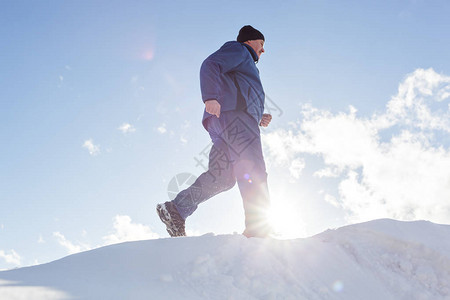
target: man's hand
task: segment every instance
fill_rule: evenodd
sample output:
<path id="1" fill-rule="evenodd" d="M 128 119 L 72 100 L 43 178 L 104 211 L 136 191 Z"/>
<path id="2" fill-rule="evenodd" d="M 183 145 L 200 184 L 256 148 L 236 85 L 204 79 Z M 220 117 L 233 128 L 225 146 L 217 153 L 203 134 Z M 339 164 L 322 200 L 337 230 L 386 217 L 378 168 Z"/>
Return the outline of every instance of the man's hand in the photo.
<path id="1" fill-rule="evenodd" d="M 272 119 L 272 118 L 271 114 L 263 114 L 262 118 L 260 122 L 260 126 L 267 127 L 271 121 Z"/>
<path id="2" fill-rule="evenodd" d="M 221 105 L 220 104 L 217 100 L 213 99 L 211 100 L 207 100 L 205 103 L 205 109 L 209 114 L 217 116 L 218 119 L 220 116 Z"/>

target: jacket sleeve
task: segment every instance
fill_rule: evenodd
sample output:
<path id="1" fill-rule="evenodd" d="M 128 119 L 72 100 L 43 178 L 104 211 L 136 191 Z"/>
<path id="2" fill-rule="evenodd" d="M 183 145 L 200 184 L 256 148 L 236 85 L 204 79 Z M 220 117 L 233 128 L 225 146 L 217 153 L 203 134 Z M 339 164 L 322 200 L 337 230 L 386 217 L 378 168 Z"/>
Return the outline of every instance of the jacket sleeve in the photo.
<path id="1" fill-rule="evenodd" d="M 202 64 L 200 71 L 200 81 L 202 97 L 203 102 L 213 99 L 217 99 L 220 103 L 220 76 L 228 72 L 231 72 L 237 69 L 241 63 L 248 59 L 248 51 L 240 44 L 234 44 L 228 45 L 224 45 L 217 51 L 209 56 Z"/>

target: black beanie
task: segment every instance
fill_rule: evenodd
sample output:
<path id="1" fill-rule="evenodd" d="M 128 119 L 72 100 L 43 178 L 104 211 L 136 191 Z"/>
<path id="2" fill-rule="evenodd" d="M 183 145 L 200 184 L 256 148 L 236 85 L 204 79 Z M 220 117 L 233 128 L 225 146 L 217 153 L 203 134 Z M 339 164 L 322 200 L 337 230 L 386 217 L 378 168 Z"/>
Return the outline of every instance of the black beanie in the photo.
<path id="1" fill-rule="evenodd" d="M 264 35 L 261 32 L 249 25 L 247 25 L 241 28 L 237 37 L 237 41 L 242 43 L 245 42 L 249 40 L 256 40 L 261 39 L 265 41 Z"/>

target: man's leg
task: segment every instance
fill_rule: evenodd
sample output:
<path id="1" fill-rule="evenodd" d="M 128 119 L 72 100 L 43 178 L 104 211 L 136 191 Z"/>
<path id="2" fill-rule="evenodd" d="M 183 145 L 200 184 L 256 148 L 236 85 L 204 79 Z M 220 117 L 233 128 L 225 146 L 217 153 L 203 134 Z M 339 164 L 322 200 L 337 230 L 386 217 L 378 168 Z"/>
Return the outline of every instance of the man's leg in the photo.
<path id="1" fill-rule="evenodd" d="M 238 172 L 244 176 L 239 175 L 238 184 L 243 201 L 245 217 L 245 230 L 244 235 L 249 236 L 255 236 L 264 237 L 270 234 L 271 228 L 269 222 L 268 214 L 270 209 L 270 200 L 267 182 L 267 175 L 264 170 L 259 170 L 255 167 L 251 168 L 245 168 L 246 171 Z M 237 164 L 236 169 L 240 169 L 239 163 Z M 250 176 L 246 175 L 248 173 L 252 174 Z"/>
<path id="2" fill-rule="evenodd" d="M 188 188 L 180 192 L 172 202 L 176 207 L 182 218 L 185 219 L 193 213 L 197 208 L 199 204 L 219 193 L 230 189 L 235 185 L 236 181 L 233 171 L 233 166 L 230 158 L 228 146 L 225 141 L 219 138 L 219 135 L 222 128 L 219 121 L 216 117 L 211 117 L 209 121 L 208 129 L 212 139 L 213 143 L 209 156 L 208 170 L 199 176 L 195 182 Z"/>
<path id="3" fill-rule="evenodd" d="M 224 130 L 221 136 L 228 146 L 231 160 L 233 161 L 233 167 L 243 201 L 245 216 L 245 221 L 246 229 L 244 234 L 248 236 L 267 236 L 270 232 L 270 226 L 267 215 L 270 208 L 270 200 L 267 183 L 267 175 L 262 150 L 259 127 L 255 119 L 244 112 L 240 111 L 225 112 L 221 116 L 228 125 Z"/>

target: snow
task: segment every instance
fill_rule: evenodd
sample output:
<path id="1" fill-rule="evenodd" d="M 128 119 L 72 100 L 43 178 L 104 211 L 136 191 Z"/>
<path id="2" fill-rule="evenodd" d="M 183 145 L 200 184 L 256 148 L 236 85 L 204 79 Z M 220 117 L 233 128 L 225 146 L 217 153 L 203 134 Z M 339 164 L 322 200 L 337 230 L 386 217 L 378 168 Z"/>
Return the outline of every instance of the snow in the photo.
<path id="1" fill-rule="evenodd" d="M 72 255 L 47 264 L 0 272 L 0 299 L 202 299 L 450 299 L 450 225 L 441 225 L 423 221 L 406 222 L 382 219 L 326 231 L 310 238 L 289 240 L 246 238 L 241 235 L 219 235 L 209 234 L 198 237 L 170 238 L 122 243 Z"/>

